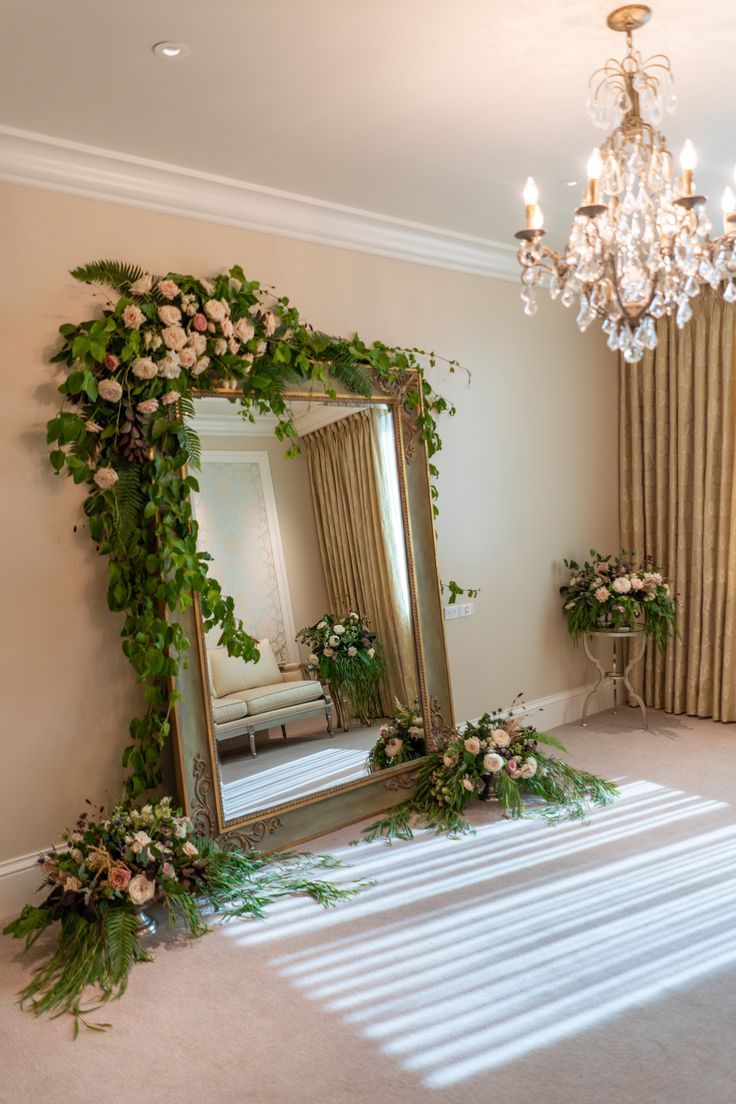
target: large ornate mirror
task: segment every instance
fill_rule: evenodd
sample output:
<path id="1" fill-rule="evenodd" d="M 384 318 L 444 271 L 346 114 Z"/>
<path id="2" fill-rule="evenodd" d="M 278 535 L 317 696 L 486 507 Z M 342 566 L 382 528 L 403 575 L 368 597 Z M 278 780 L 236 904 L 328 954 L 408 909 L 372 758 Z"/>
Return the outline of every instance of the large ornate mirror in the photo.
<path id="1" fill-rule="evenodd" d="M 403 387 L 389 394 L 378 388 L 371 397 L 292 392 L 285 396 L 298 437 L 287 444 L 274 436 L 277 419 L 269 413 L 246 419 L 226 391 L 197 398 L 193 425 L 203 446 L 194 509 L 199 528 L 199 547 L 213 558 L 213 569 L 248 632 L 259 641 L 260 659 L 254 664 L 229 655 L 215 635 L 205 632 L 195 600 L 191 638 L 198 650 L 178 686 L 183 696 L 176 711 L 182 789 L 191 811 L 211 832 L 234 833 L 245 843 L 284 846 L 385 808 L 406 794 L 420 757 L 438 730 L 453 723 L 425 449 L 416 427 L 416 403 L 421 398 L 415 373 L 408 373 Z M 412 735 L 397 746 L 387 729 L 401 704 Z M 382 735 L 381 755 L 373 751 Z"/>

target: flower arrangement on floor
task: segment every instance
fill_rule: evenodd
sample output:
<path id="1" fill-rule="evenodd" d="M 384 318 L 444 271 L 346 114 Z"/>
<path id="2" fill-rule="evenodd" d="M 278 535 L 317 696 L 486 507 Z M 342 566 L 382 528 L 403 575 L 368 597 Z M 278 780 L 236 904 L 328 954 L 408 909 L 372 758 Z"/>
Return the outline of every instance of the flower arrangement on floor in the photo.
<path id="1" fill-rule="evenodd" d="M 672 597 L 670 586 L 649 556 L 638 564 L 632 554 L 622 551 L 617 556 L 603 555 L 591 549 L 590 560 L 580 565 L 575 560 L 563 561 L 572 573 L 569 582 L 560 588 L 569 634 L 576 643 L 583 634 L 607 628 L 613 631 L 624 631 L 642 627 L 645 635 L 664 651 L 671 636 L 677 633 L 675 602 Z"/>
<path id="2" fill-rule="evenodd" d="M 346 723 L 344 697 L 348 698 L 354 714 L 367 724 L 376 715 L 378 682 L 384 670 L 380 643 L 370 628 L 367 618 L 359 612 L 351 611 L 343 616 L 326 612 L 317 624 L 301 629 L 295 639 L 313 649 L 308 662 L 318 670 L 320 677 L 329 682 L 343 713 L 343 723 Z"/>
<path id="3" fill-rule="evenodd" d="M 423 757 L 426 753 L 425 744 L 424 724 L 422 716 L 416 707 L 407 707 L 396 701 L 397 709 L 391 721 L 380 726 L 378 739 L 369 752 L 366 764 L 367 770 L 373 773 Z"/>
<path id="4" fill-rule="evenodd" d="M 338 866 L 331 856 L 287 853 L 276 856 L 224 848 L 208 837 L 195 836 L 192 822 L 165 799 L 139 807 L 121 803 L 107 813 L 101 808 L 97 819 L 83 812 L 72 831 L 63 832 L 64 847 L 39 858 L 45 877 L 42 887 L 51 890 L 41 905 L 28 905 L 3 931 L 31 946 L 48 927 L 59 922 L 58 942 L 49 959 L 37 971 L 19 1000 L 36 1014 L 73 1014 L 75 1038 L 81 1024 L 95 1031 L 110 1025 L 90 1023 L 85 1017 L 102 1004 L 124 993 L 133 964 L 152 959 L 142 942 L 141 909 L 156 902 L 164 906 L 171 924 L 181 920 L 190 936 L 197 937 L 209 930 L 204 913 L 215 910 L 222 919 L 238 916 L 262 917 L 267 903 L 291 893 L 305 893 L 326 907 L 357 893 L 362 885 L 343 887 L 311 876 L 315 869 Z M 97 989 L 91 1007 L 81 1008 L 89 986 Z"/>
<path id="5" fill-rule="evenodd" d="M 564 746 L 554 737 L 538 731 L 516 713 L 517 703 L 509 710 L 484 714 L 477 723 L 469 723 L 462 732 L 451 732 L 439 750 L 429 755 L 419 767 L 416 788 L 411 798 L 390 810 L 386 816 L 363 831 L 368 841 L 381 837 L 410 839 L 413 827 L 431 828 L 439 831 L 456 833 L 470 830 L 464 813 L 472 800 L 496 798 L 507 815 L 514 818 L 530 813 L 553 819 L 581 819 L 589 803 L 601 806 L 609 803 L 619 793 L 615 785 L 595 775 L 578 769 L 542 751 L 540 743 L 564 752 Z M 536 799 L 528 808 L 525 798 Z"/>

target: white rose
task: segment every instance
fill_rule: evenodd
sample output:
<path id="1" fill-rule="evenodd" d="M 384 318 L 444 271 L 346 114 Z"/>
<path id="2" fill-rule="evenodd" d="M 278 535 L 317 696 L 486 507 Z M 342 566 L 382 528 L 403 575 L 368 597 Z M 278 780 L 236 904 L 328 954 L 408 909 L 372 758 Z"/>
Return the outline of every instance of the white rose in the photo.
<path id="1" fill-rule="evenodd" d="M 150 293 L 153 285 L 153 276 L 147 273 L 130 285 L 130 293 L 134 295 L 142 295 Z"/>
<path id="2" fill-rule="evenodd" d="M 207 339 L 205 335 L 197 332 L 194 332 L 189 335 L 187 344 L 194 350 L 197 357 L 205 353 L 207 346 Z"/>
<path id="3" fill-rule="evenodd" d="M 626 594 L 630 592 L 632 588 L 632 581 L 626 576 L 620 576 L 615 579 L 612 584 L 612 587 L 614 591 L 620 594 Z"/>
<path id="4" fill-rule="evenodd" d="M 323 620 L 322 622 L 321 620 L 317 626 L 317 629 L 323 629 L 327 627 L 327 622 Z"/>
<path id="5" fill-rule="evenodd" d="M 255 329 L 249 320 L 245 318 L 240 318 L 234 325 L 234 333 L 240 342 L 246 343 L 254 338 L 255 334 Z"/>
<path id="6" fill-rule="evenodd" d="M 373 658 L 375 654 L 375 649 L 371 647 L 371 648 L 367 649 L 367 655 L 371 658 Z"/>
<path id="7" fill-rule="evenodd" d="M 503 748 L 509 746 L 511 738 L 508 732 L 503 728 L 499 727 L 491 731 L 490 737 L 494 746 Z"/>
<path id="8" fill-rule="evenodd" d="M 475 786 L 473 782 L 467 778 L 463 778 L 463 787 L 467 790 L 472 792 L 475 790 Z"/>
<path id="9" fill-rule="evenodd" d="M 107 467 L 102 467 L 97 470 L 93 476 L 94 481 L 101 490 L 106 491 L 112 488 L 118 481 L 118 474 L 114 469 Z"/>
<path id="10" fill-rule="evenodd" d="M 334 632 L 339 635 L 344 634 L 345 630 L 345 626 L 341 624 L 334 625 Z"/>
<path id="11" fill-rule="evenodd" d="M 158 373 L 161 378 L 168 379 L 173 379 L 178 378 L 181 373 L 179 354 L 172 350 L 166 353 L 164 357 L 157 362 Z M 182 355 L 189 350 L 184 349 Z"/>
<path id="12" fill-rule="evenodd" d="M 172 305 L 166 305 L 158 308 L 158 316 L 161 322 L 166 326 L 180 325 L 182 316 L 181 312 L 178 308 Z"/>
<path id="13" fill-rule="evenodd" d="M 132 372 L 138 379 L 149 380 L 155 377 L 158 371 L 156 364 L 150 357 L 137 357 L 132 364 Z"/>
<path id="14" fill-rule="evenodd" d="M 479 754 L 481 747 L 480 740 L 476 737 L 470 737 L 464 740 L 464 746 L 467 751 L 472 754 L 475 755 Z"/>
<path id="15" fill-rule="evenodd" d="M 502 769 L 505 763 L 504 757 L 495 752 L 488 752 L 483 759 L 483 764 L 484 770 L 490 773 L 496 773 Z"/>
<path id="16" fill-rule="evenodd" d="M 125 307 L 122 313 L 122 320 L 125 327 L 130 329 L 138 330 L 145 320 L 145 317 L 140 309 L 136 306 L 131 304 Z"/>
<path id="17" fill-rule="evenodd" d="M 339 636 L 331 635 L 328 639 L 328 643 L 333 647 L 337 646 L 339 643 Z"/>
<path id="18" fill-rule="evenodd" d="M 226 310 L 222 303 L 218 300 L 210 299 L 204 305 L 204 312 L 208 319 L 213 322 L 222 322 L 226 316 Z"/>
<path id="19" fill-rule="evenodd" d="M 98 385 L 98 391 L 103 400 L 111 402 L 119 402 L 123 393 L 122 387 L 118 381 L 109 379 L 102 379 Z"/>
<path id="20" fill-rule="evenodd" d="M 150 880 L 143 874 L 138 874 L 132 878 L 128 885 L 128 895 L 133 904 L 137 906 L 143 906 L 152 900 L 155 895 L 155 881 Z"/>
<path id="21" fill-rule="evenodd" d="M 523 763 L 519 771 L 519 776 L 524 779 L 530 779 L 537 773 L 537 761 L 533 758 L 528 758 Z"/>
<path id="22" fill-rule="evenodd" d="M 403 745 L 402 739 L 393 738 L 388 740 L 385 746 L 385 753 L 389 758 L 393 758 L 401 752 Z"/>
<path id="23" fill-rule="evenodd" d="M 182 851 L 187 855 L 191 857 L 199 855 L 197 848 L 191 841 L 187 840 L 182 847 Z"/>
<path id="24" fill-rule="evenodd" d="M 180 292 L 178 285 L 173 281 L 169 279 L 158 280 L 157 290 L 162 297 L 168 299 L 174 299 Z"/>
<path id="25" fill-rule="evenodd" d="M 146 832 L 141 830 L 135 833 L 132 840 L 132 848 L 135 853 L 139 853 L 142 849 L 152 843 L 151 837 Z"/>
<path id="26" fill-rule="evenodd" d="M 164 328 L 161 335 L 163 342 L 167 349 L 178 351 L 184 347 L 187 343 L 188 338 L 186 333 L 182 327 L 178 325 L 171 325 Z"/>

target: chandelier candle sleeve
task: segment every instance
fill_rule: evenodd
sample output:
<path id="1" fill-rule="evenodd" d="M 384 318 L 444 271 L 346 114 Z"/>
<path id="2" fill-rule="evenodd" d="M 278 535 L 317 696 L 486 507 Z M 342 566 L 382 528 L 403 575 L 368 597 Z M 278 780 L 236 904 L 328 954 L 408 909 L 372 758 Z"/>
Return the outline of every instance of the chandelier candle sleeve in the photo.
<path id="1" fill-rule="evenodd" d="M 674 314 L 677 327 L 683 328 L 693 316 L 691 302 L 704 284 L 716 289 L 725 281 L 724 299 L 736 302 L 736 203 L 731 192 L 723 197 L 724 231 L 713 239 L 704 196 L 695 194 L 696 151 L 688 139 L 680 156 L 681 175 L 660 127 L 664 114 L 676 108 L 670 60 L 661 53 L 645 59 L 633 45 L 633 32 L 647 22 L 652 12 L 643 4 L 631 4 L 617 9 L 607 18 L 610 29 L 626 33 L 626 52 L 621 61 L 609 60 L 589 80 L 588 111 L 595 125 L 608 135 L 590 156 L 581 206 L 575 210 L 565 250 L 557 252 L 545 244 L 537 186 L 530 177 L 524 190 L 527 226 L 517 233 L 524 313 L 535 315 L 537 289 L 545 289 L 567 307 L 577 304 L 577 323 L 582 332 L 600 318 L 609 348 L 620 353 L 628 363 L 636 363 L 657 344 L 657 320 Z"/>
<path id="2" fill-rule="evenodd" d="M 721 203 L 723 214 L 724 233 L 727 234 L 733 232 L 736 219 L 736 197 L 730 186 L 726 186 L 722 196 Z"/>

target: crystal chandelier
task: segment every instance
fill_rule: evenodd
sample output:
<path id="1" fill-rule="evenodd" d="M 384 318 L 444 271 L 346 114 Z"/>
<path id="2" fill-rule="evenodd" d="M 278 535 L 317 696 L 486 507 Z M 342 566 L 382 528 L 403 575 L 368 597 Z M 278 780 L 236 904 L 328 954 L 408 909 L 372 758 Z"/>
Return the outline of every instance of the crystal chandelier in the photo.
<path id="1" fill-rule="evenodd" d="M 644 59 L 633 45 L 632 32 L 647 22 L 652 14 L 646 5 L 631 4 L 610 13 L 607 26 L 626 35 L 627 51 L 622 61 L 610 60 L 590 78 L 587 109 L 595 125 L 611 133 L 589 158 L 582 204 L 575 213 L 568 242 L 562 255 L 543 245 L 544 228 L 537 187 L 529 177 L 523 195 L 526 208 L 526 228 L 518 233 L 524 313 L 532 316 L 536 311 L 535 288 L 545 288 L 568 307 L 578 302 L 577 326 L 584 332 L 598 316 L 608 337 L 608 346 L 633 364 L 657 344 L 655 320 L 674 313 L 680 329 L 692 318 L 691 300 L 705 283 L 715 289 L 726 279 L 725 300 L 736 301 L 736 197 L 729 186 L 722 195 L 724 233 L 711 241 L 704 196 L 695 193 L 694 175 L 697 159 L 691 141 L 685 143 L 680 158 L 681 174 L 677 174 L 663 134 L 657 130 L 665 112 L 672 112 L 676 106 L 670 61 L 664 54 Z"/>

